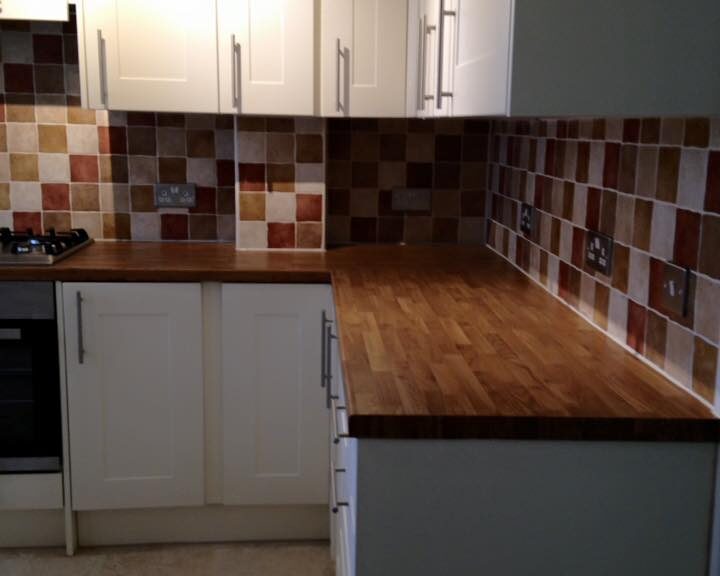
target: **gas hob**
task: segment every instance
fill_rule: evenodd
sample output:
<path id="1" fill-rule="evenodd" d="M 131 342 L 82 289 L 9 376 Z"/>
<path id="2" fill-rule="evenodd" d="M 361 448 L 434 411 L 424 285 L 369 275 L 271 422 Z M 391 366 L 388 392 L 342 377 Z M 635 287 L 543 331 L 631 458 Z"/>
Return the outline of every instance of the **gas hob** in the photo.
<path id="1" fill-rule="evenodd" d="M 0 228 L 0 266 L 44 266 L 51 265 L 75 253 L 93 242 L 84 229 L 73 229 L 67 232 L 57 232 L 52 228 L 45 234 L 35 234 L 31 228 L 24 232 L 12 231 L 8 228 Z"/>

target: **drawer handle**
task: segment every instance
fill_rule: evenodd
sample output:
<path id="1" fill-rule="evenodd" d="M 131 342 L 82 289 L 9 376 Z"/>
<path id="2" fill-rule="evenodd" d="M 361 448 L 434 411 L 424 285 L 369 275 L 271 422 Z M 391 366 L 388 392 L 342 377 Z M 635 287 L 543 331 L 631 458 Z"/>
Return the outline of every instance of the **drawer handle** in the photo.
<path id="1" fill-rule="evenodd" d="M 332 340 L 337 340 L 337 336 L 332 333 L 332 327 L 328 324 L 325 328 L 327 350 L 325 356 L 325 361 L 326 399 L 326 407 L 330 409 L 332 399 L 338 399 L 338 397 L 332 393 L 332 361 L 331 344 Z"/>
<path id="2" fill-rule="evenodd" d="M 439 32 L 438 41 L 438 55 L 437 88 L 436 107 L 439 111 L 442 107 L 443 97 L 453 97 L 453 92 L 449 92 L 443 91 L 443 72 L 445 25 L 445 17 L 455 17 L 457 12 L 445 9 L 445 0 L 440 0 Z"/>
<path id="3" fill-rule="evenodd" d="M 342 432 L 339 428 L 339 419 L 337 415 L 338 411 L 347 411 L 345 406 L 337 406 L 334 399 L 332 401 L 331 417 L 332 423 L 332 434 L 333 432 L 332 440 L 334 444 L 339 444 L 341 438 L 348 438 L 350 434 Z"/>
<path id="4" fill-rule="evenodd" d="M 100 96 L 103 107 L 108 107 L 108 90 L 107 86 L 108 82 L 107 75 L 107 57 L 105 40 L 101 29 L 97 29 L 98 54 L 99 62 L 100 87 Z"/>
<path id="5" fill-rule="evenodd" d="M 81 292 L 77 290 L 76 295 L 77 328 L 78 361 L 80 365 L 84 364 L 84 357 L 85 355 L 83 333 L 83 318 L 82 313 L 83 301 L 83 297 Z"/>
<path id="6" fill-rule="evenodd" d="M 344 468 L 336 468 L 331 470 L 331 498 L 332 496 L 331 509 L 333 514 L 337 514 L 339 512 L 339 508 L 344 507 L 349 507 L 349 502 L 345 501 L 340 501 L 338 498 L 337 492 L 336 475 L 340 473 L 345 473 L 348 471 Z"/>
<path id="7" fill-rule="evenodd" d="M 232 95 L 233 105 L 239 113 L 240 103 L 240 90 L 239 85 L 241 73 L 240 72 L 240 57 L 241 45 L 237 42 L 235 34 L 231 34 L 232 56 L 231 69 Z"/>
<path id="8" fill-rule="evenodd" d="M 334 322 L 330 319 L 329 319 L 325 310 L 322 311 L 321 334 L 321 387 L 325 389 L 327 377 L 326 369 L 327 371 L 327 359 L 329 354 L 328 347 L 328 342 L 326 336 L 328 325 Z"/>

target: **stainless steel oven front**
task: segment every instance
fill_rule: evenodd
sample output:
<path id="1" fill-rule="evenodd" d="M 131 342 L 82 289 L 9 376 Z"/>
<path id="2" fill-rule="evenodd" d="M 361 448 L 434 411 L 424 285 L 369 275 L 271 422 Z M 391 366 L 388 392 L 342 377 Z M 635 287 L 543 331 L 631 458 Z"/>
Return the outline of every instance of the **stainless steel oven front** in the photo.
<path id="1" fill-rule="evenodd" d="M 53 282 L 0 282 L 0 474 L 19 473 L 56 472 L 62 469 L 61 404 L 57 318 Z"/>

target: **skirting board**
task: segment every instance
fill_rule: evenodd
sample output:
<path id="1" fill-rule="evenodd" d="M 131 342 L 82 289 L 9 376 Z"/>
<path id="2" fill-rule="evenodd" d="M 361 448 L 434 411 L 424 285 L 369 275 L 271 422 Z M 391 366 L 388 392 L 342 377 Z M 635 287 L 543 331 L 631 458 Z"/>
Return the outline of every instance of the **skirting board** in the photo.
<path id="1" fill-rule="evenodd" d="M 206 506 L 199 508 L 191 508 L 81 512 L 77 513 L 78 539 L 79 546 L 94 546 L 162 543 L 184 543 L 240 541 L 319 540 L 326 540 L 329 536 L 329 515 L 327 506 L 255 507 Z"/>
<path id="2" fill-rule="evenodd" d="M 40 510 L 26 511 L 0 511 L 0 548 L 50 547 L 65 546 L 64 514 L 63 510 Z"/>

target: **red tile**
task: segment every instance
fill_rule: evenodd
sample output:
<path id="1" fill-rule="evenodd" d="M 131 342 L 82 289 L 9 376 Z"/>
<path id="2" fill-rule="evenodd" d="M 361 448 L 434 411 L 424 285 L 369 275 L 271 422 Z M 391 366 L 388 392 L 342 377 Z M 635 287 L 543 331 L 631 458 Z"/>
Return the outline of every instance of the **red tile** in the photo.
<path id="1" fill-rule="evenodd" d="M 629 299 L 628 304 L 627 337 L 626 344 L 641 354 L 644 352 L 644 340 L 647 317 L 647 310 L 642 306 Z"/>
<path id="2" fill-rule="evenodd" d="M 121 126 L 98 126 L 98 132 L 99 150 L 100 154 L 113 154 L 124 155 L 127 151 L 127 141 L 126 128 Z"/>
<path id="3" fill-rule="evenodd" d="M 590 146 L 589 142 L 581 141 L 578 144 L 576 170 L 576 180 L 581 183 L 588 183 L 589 169 Z"/>
<path id="4" fill-rule="evenodd" d="M 268 223 L 268 247 L 277 249 L 280 248 L 295 248 L 295 223 Z"/>
<path id="5" fill-rule="evenodd" d="M 705 204 L 705 210 L 713 212 L 720 213 L 720 151 L 711 151 L 709 156 L 706 191 Z"/>
<path id="6" fill-rule="evenodd" d="M 37 233 L 41 233 L 42 229 L 41 212 L 13 212 L 13 228 L 17 231 L 23 231 L 30 229 Z"/>
<path id="7" fill-rule="evenodd" d="M 601 190 L 596 188 L 589 188 L 587 195 L 586 218 L 586 228 L 590 230 L 597 231 L 599 228 L 601 205 Z"/>
<path id="8" fill-rule="evenodd" d="M 585 240 L 585 230 L 578 227 L 573 227 L 572 252 L 571 261 L 573 265 L 579 268 L 583 267 L 584 260 Z"/>
<path id="9" fill-rule="evenodd" d="M 700 227 L 701 217 L 699 213 L 678 209 L 676 213 L 675 241 L 674 250 L 674 263 L 685 268 L 697 269 L 700 238 Z"/>
<path id="10" fill-rule="evenodd" d="M 665 313 L 663 302 L 663 276 L 666 263 L 658 258 L 651 258 L 650 261 L 649 298 L 649 306 L 654 309 L 660 312 Z"/>
<path id="11" fill-rule="evenodd" d="M 98 160 L 98 156 L 84 155 L 70 155 L 71 181 L 74 182 L 99 182 Z"/>
<path id="12" fill-rule="evenodd" d="M 70 210 L 69 193 L 69 184 L 54 184 L 44 183 L 41 185 L 42 195 L 42 204 L 43 210 Z"/>
<path id="13" fill-rule="evenodd" d="M 185 214 L 161 214 L 161 236 L 163 240 L 184 240 L 188 238 L 188 216 Z"/>
<path id="14" fill-rule="evenodd" d="M 564 261 L 560 261 L 559 270 L 559 296 L 564 300 L 569 300 L 570 294 L 570 271 L 571 267 L 566 263 Z"/>
<path id="15" fill-rule="evenodd" d="M 35 63 L 48 63 L 59 64 L 63 63 L 63 44 L 61 35 L 39 34 L 33 35 L 33 54 Z"/>
<path id="16" fill-rule="evenodd" d="M 6 92 L 25 93 L 34 93 L 33 66 L 26 64 L 18 64 L 4 63 L 4 89 Z"/>
<path id="17" fill-rule="evenodd" d="M 195 208 L 190 209 L 190 213 L 205 214 L 215 214 L 217 210 L 216 205 L 216 189 L 212 187 L 198 187 L 196 190 L 196 198 L 197 202 Z"/>
<path id="18" fill-rule="evenodd" d="M 605 143 L 605 154 L 603 180 L 603 186 L 607 188 L 618 189 L 618 183 L 620 152 L 620 145 L 617 143 Z"/>
<path id="19" fill-rule="evenodd" d="M 217 186 L 233 186 L 235 181 L 234 162 L 231 160 L 217 160 Z"/>
<path id="20" fill-rule="evenodd" d="M 239 164 L 239 171 L 240 191 L 261 191 L 265 190 L 265 164 Z"/>
<path id="21" fill-rule="evenodd" d="M 297 194 L 296 199 L 296 217 L 297 221 L 307 221 L 320 222 L 322 219 L 322 195 Z"/>

